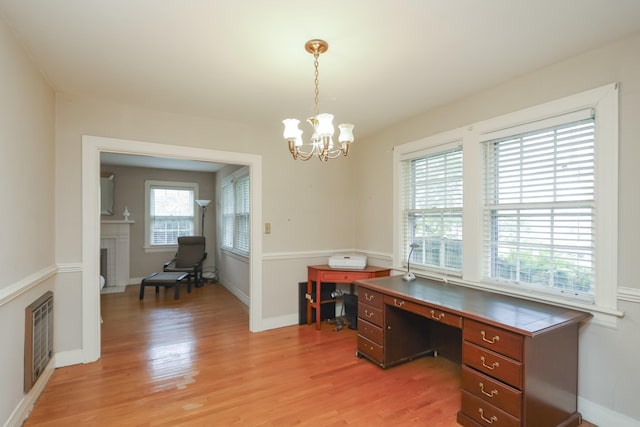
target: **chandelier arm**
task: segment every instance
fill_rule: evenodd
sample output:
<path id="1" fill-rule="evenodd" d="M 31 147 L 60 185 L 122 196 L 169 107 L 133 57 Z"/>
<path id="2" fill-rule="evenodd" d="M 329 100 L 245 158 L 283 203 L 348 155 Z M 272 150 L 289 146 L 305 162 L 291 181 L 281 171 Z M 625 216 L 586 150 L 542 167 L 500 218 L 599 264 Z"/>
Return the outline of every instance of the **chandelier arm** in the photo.
<path id="1" fill-rule="evenodd" d="M 309 153 L 305 155 L 300 154 L 299 153 L 298 158 L 303 161 L 307 161 L 312 158 L 314 153 Z"/>
<path id="2" fill-rule="evenodd" d="M 327 159 L 334 159 L 339 157 L 344 154 L 343 153 L 342 149 L 335 149 L 328 152 L 327 153 Z"/>
<path id="3" fill-rule="evenodd" d="M 295 146 L 294 151 L 291 152 L 295 159 L 299 158 L 299 159 L 304 161 L 308 160 L 313 157 L 316 153 L 314 149 L 312 147 L 311 151 L 305 152 L 301 150 L 297 147 L 296 148 Z"/>

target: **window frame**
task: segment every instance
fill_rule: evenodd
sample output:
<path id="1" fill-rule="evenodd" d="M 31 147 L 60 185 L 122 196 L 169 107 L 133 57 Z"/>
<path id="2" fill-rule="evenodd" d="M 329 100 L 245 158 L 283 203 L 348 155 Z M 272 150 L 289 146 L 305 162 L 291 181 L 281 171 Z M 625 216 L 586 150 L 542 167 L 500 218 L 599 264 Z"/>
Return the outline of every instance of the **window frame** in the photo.
<path id="1" fill-rule="evenodd" d="M 484 242 L 483 261 L 484 267 L 482 280 L 497 284 L 513 285 L 524 288 L 529 287 L 535 292 L 545 292 L 553 294 L 571 294 L 572 298 L 592 301 L 594 297 L 590 293 L 550 286 L 539 285 L 523 280 L 528 268 L 535 266 L 526 265 L 526 252 L 531 251 L 548 251 L 550 261 L 563 254 L 575 257 L 589 249 L 588 261 L 592 263 L 595 257 L 594 237 L 595 215 L 595 134 L 598 125 L 594 109 L 589 108 L 519 127 L 482 135 L 481 140 L 484 156 L 483 187 Z M 582 234 L 573 238 L 567 246 L 539 240 L 543 235 L 543 230 L 528 233 L 526 224 L 541 224 L 547 214 L 549 222 L 557 225 L 545 230 L 552 235 L 560 236 L 570 231 L 564 226 L 570 226 L 578 215 L 588 227 L 570 230 Z M 517 277 L 505 278 L 493 270 L 497 268 L 498 253 L 510 247 L 509 257 L 516 253 L 515 273 Z M 572 274 L 565 269 L 547 271 L 537 270 L 537 274 L 550 284 L 558 277 Z M 567 131 L 579 127 L 588 138 L 577 141 L 562 135 L 575 135 Z M 569 152 L 565 143 L 574 149 L 578 145 L 583 148 L 581 162 L 575 165 L 575 151 Z M 578 178 L 585 179 L 582 194 L 566 192 L 578 184 Z M 562 164 L 581 168 L 570 175 L 562 176 Z M 537 186 L 526 185 L 521 188 L 526 191 L 513 192 L 515 184 L 529 183 L 533 179 L 538 180 Z M 591 280 L 595 279 L 595 269 L 593 265 L 588 270 L 588 275 Z M 520 239 L 507 238 L 513 231 L 524 236 Z M 495 173 L 503 168 L 508 172 L 500 178 Z M 537 138 L 532 146 L 526 141 L 530 138 Z M 498 217 L 502 218 L 503 226 L 498 226 Z M 525 262 L 525 266 L 520 272 L 520 261 Z M 573 221 L 563 220 L 568 215 Z M 510 225 L 517 227 L 509 232 Z M 497 232 L 503 238 L 497 238 Z"/>
<path id="2" fill-rule="evenodd" d="M 400 270 L 405 266 L 402 230 L 402 161 L 412 157 L 418 157 L 421 153 L 460 138 L 463 146 L 463 260 L 462 276 L 458 277 L 432 269 L 426 269 L 414 272 L 419 276 L 454 282 L 464 285 L 590 311 L 595 314 L 597 321 L 608 326 L 615 326 L 615 319 L 621 315 L 617 308 L 618 175 L 618 83 L 612 83 L 604 86 L 510 113 L 394 147 L 394 207 L 393 211 L 394 231 L 393 265 Z M 594 294 L 591 301 L 564 295 L 556 295 L 494 283 L 483 278 L 483 254 L 483 244 L 484 184 L 483 143 L 486 135 L 506 129 L 589 108 L 594 109 L 596 118 L 595 155 L 595 203 L 596 213 L 594 231 L 595 250 L 594 257 Z"/>
<path id="3" fill-rule="evenodd" d="M 224 177 L 221 184 L 221 205 L 220 210 L 221 232 L 221 249 L 242 257 L 249 257 L 251 248 L 251 186 L 249 168 L 245 166 Z M 226 199 L 230 188 L 233 202 L 233 207 L 232 212 L 228 212 L 226 208 Z M 240 183 L 244 183 L 246 194 L 244 201 L 238 201 L 238 196 L 242 196 L 239 192 L 237 186 Z M 228 219 L 232 219 L 232 235 L 228 237 L 227 232 L 226 223 Z M 246 212 L 238 212 L 238 204 L 247 208 Z M 241 223 L 245 225 L 244 232 L 239 226 Z M 231 236 L 231 246 L 226 242 Z M 243 241 L 246 241 L 246 250 L 244 247 Z M 226 218 L 231 214 L 232 218 Z"/>
<path id="4" fill-rule="evenodd" d="M 145 240 L 144 247 L 145 253 L 174 252 L 177 250 L 178 244 L 157 245 L 151 244 L 151 190 L 154 188 L 181 189 L 187 189 L 192 191 L 194 196 L 193 225 L 193 235 L 200 235 L 200 223 L 197 218 L 198 212 L 195 206 L 195 202 L 199 197 L 199 186 L 197 183 L 189 182 L 166 181 L 154 180 L 145 180 L 145 216 L 144 220 L 145 224 Z"/>
<path id="5" fill-rule="evenodd" d="M 463 203 L 460 207 L 443 207 L 419 208 L 412 206 L 410 200 L 415 200 L 415 193 L 416 187 L 410 184 L 410 179 L 406 176 L 415 172 L 410 163 L 414 161 L 440 156 L 446 156 L 458 152 L 461 157 L 460 171 L 463 172 L 463 163 L 464 163 L 461 138 L 453 141 L 430 140 L 425 142 L 429 147 L 403 157 L 400 166 L 402 170 L 402 187 L 400 193 L 402 208 L 402 229 L 401 233 L 402 239 L 401 247 L 403 251 L 402 260 L 402 265 L 406 267 L 408 254 L 410 253 L 409 244 L 418 243 L 419 247 L 412 251 L 411 267 L 415 270 L 431 270 L 454 276 L 461 276 L 464 261 L 462 257 L 460 269 L 450 268 L 441 264 L 446 264 L 446 244 L 441 235 L 437 237 L 439 244 L 438 250 L 441 256 L 440 265 L 428 264 L 416 260 L 418 254 L 422 254 L 424 259 L 428 250 L 425 246 L 424 238 L 411 238 L 410 223 L 408 217 L 435 214 L 442 216 L 452 212 L 456 216 L 460 216 L 460 228 L 462 228 Z M 453 172 L 450 168 L 446 172 Z"/>

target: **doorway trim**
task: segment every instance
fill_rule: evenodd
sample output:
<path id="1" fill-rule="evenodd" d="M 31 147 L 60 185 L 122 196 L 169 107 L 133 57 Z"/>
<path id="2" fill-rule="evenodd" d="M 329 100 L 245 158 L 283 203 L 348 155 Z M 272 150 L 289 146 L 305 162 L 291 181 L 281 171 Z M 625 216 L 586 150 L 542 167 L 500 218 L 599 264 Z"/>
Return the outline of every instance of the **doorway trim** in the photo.
<path id="1" fill-rule="evenodd" d="M 101 351 L 99 272 L 100 232 L 100 200 L 99 196 L 100 158 L 101 152 L 176 158 L 180 159 L 243 165 L 249 166 L 250 174 L 250 196 L 251 204 L 250 217 L 251 247 L 249 259 L 250 279 L 249 329 L 253 332 L 263 331 L 262 306 L 262 236 L 261 232 L 262 216 L 262 155 L 230 152 L 129 140 L 83 135 L 82 140 L 82 299 L 82 347 L 84 363 L 99 360 Z"/>

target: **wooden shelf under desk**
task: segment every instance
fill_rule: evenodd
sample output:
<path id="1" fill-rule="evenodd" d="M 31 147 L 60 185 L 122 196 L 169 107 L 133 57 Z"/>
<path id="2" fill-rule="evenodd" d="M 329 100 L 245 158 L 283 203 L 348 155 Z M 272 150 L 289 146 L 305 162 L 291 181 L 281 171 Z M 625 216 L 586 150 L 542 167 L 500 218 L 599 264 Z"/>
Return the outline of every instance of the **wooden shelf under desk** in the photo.
<path id="1" fill-rule="evenodd" d="M 316 329 L 321 330 L 321 304 L 336 300 L 322 300 L 321 295 L 321 283 L 342 283 L 351 284 L 357 280 L 362 280 L 380 277 L 386 277 L 390 275 L 390 269 L 381 267 L 368 266 L 363 269 L 345 269 L 333 268 L 328 265 L 317 265 L 313 266 L 308 266 L 307 302 L 307 324 L 312 324 L 312 309 L 315 308 L 316 316 Z M 316 282 L 315 295 L 312 295 L 313 282 Z"/>

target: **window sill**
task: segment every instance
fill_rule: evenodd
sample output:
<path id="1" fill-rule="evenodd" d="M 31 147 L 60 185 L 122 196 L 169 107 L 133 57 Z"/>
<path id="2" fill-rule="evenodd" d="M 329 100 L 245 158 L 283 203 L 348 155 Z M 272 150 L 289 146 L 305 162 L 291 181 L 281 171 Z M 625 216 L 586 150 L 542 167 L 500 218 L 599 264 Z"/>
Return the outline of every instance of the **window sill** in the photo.
<path id="1" fill-rule="evenodd" d="M 226 248 L 222 248 L 221 251 L 225 254 L 229 255 L 231 257 L 239 260 L 244 262 L 248 262 L 249 260 L 249 254 L 241 253 L 232 249 Z"/>
<path id="2" fill-rule="evenodd" d="M 504 287 L 486 283 L 479 283 L 466 281 L 459 277 L 431 274 L 428 272 L 412 269 L 412 272 L 418 277 L 434 280 L 475 289 L 498 293 L 504 295 L 511 296 L 528 300 L 555 305 L 591 313 L 593 317 L 591 321 L 595 324 L 613 329 L 617 329 L 617 325 L 618 319 L 624 317 L 624 312 L 618 310 L 614 308 L 599 306 L 593 303 L 569 299 L 565 299 L 548 295 L 508 289 Z M 406 271 L 406 268 L 400 269 L 397 270 Z"/>
<path id="3" fill-rule="evenodd" d="M 168 245 L 166 246 L 144 246 L 144 252 L 147 253 L 174 253 L 178 250 L 178 245 Z"/>

